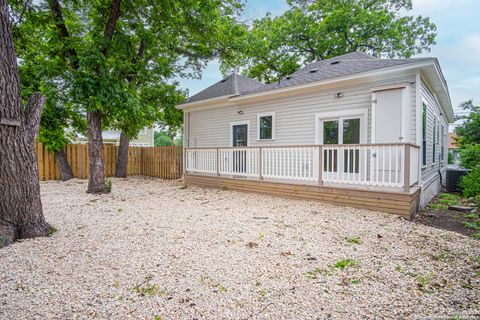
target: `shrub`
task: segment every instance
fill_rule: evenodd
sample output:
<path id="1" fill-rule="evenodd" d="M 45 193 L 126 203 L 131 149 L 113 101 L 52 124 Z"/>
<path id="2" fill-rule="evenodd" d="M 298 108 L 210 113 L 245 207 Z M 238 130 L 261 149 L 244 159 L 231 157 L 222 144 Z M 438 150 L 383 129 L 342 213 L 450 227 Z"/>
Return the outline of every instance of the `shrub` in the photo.
<path id="1" fill-rule="evenodd" d="M 452 151 L 453 150 L 449 150 L 448 155 L 448 164 L 454 164 L 454 155 Z"/>
<path id="2" fill-rule="evenodd" d="M 480 144 L 475 144 L 467 146 L 459 151 L 460 157 L 460 165 L 465 168 L 469 169 L 473 169 L 479 166 L 480 164 Z"/>
<path id="3" fill-rule="evenodd" d="M 112 189 L 112 185 L 113 183 L 112 178 L 111 180 L 110 178 L 106 180 L 106 188 L 109 193 L 111 193 Z"/>
<path id="4" fill-rule="evenodd" d="M 480 195 L 480 167 L 477 167 L 467 175 L 463 177 L 462 178 L 460 182 L 460 186 L 463 192 L 464 196 L 468 198 L 473 197 Z"/>

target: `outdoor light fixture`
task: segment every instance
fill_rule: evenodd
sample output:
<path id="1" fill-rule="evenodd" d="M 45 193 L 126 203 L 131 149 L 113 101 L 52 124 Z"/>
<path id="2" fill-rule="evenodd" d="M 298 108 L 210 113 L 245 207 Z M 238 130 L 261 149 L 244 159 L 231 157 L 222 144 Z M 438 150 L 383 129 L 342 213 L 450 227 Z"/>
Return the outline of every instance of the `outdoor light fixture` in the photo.
<path id="1" fill-rule="evenodd" d="M 242 109 L 241 111 L 240 109 L 238 112 L 239 115 L 242 115 L 243 113 Z"/>
<path id="2" fill-rule="evenodd" d="M 336 93 L 336 98 L 341 98 L 345 95 L 341 92 L 337 92 L 339 93 Z"/>

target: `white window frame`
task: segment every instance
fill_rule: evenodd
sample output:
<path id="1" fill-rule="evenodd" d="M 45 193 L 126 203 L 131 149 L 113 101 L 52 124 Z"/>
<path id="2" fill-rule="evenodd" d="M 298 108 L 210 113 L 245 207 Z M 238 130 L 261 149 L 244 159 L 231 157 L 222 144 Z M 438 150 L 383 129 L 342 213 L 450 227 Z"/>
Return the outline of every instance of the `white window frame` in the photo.
<path id="1" fill-rule="evenodd" d="M 146 135 L 147 133 L 147 127 L 144 127 L 141 131 L 140 129 L 139 135 Z"/>
<path id="2" fill-rule="evenodd" d="M 257 114 L 257 141 L 271 141 L 275 140 L 275 112 L 266 112 L 268 113 L 263 113 Z M 272 137 L 268 139 L 261 139 L 260 134 L 260 118 L 263 117 L 267 117 L 270 116 L 272 117 Z"/>
<path id="3" fill-rule="evenodd" d="M 242 121 L 238 121 L 230 122 L 230 146 L 233 147 L 233 126 L 238 125 L 247 125 L 247 147 L 250 146 L 250 122 L 249 120 L 246 120 Z"/>
<path id="4" fill-rule="evenodd" d="M 323 112 L 315 114 L 315 144 L 323 144 L 323 121 L 334 120 L 339 120 L 339 133 L 343 128 L 343 120 L 345 119 L 360 118 L 360 143 L 362 144 L 367 143 L 367 129 L 368 121 L 367 123 L 368 115 L 368 109 L 364 109 L 344 110 Z M 339 136 L 339 144 L 343 144 L 343 141 L 340 141 L 340 134 Z"/>

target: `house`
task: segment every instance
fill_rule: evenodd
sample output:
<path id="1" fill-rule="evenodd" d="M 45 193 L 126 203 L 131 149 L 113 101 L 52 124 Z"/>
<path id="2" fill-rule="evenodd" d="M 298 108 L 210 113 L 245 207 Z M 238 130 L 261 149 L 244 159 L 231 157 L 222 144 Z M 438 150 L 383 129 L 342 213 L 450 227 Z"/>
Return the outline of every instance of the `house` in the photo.
<path id="1" fill-rule="evenodd" d="M 144 129 L 140 131 L 136 139 L 132 139 L 129 145 L 133 147 L 154 147 L 154 132 L 153 128 L 149 128 L 145 127 Z M 102 132 L 102 138 L 104 144 L 112 144 L 117 145 L 119 144 L 121 131 L 119 130 L 106 130 Z M 88 138 L 82 135 L 78 134 L 77 139 L 75 143 L 88 143 Z"/>
<path id="2" fill-rule="evenodd" d="M 176 108 L 184 111 L 184 183 L 285 196 L 306 199 L 314 199 L 356 207 L 381 210 L 406 216 L 410 216 L 426 205 L 440 190 L 440 174 L 444 175 L 447 164 L 447 125 L 454 120 L 448 88 L 437 58 L 379 59 L 358 51 L 333 58 L 312 63 L 275 83 L 264 84 L 237 74 L 233 74 L 198 93 Z"/>
<path id="3" fill-rule="evenodd" d="M 456 144 L 456 137 L 457 137 L 455 133 L 449 132 L 448 135 L 448 151 L 451 155 L 453 163 L 454 164 L 458 165 L 459 163 L 459 148 Z"/>

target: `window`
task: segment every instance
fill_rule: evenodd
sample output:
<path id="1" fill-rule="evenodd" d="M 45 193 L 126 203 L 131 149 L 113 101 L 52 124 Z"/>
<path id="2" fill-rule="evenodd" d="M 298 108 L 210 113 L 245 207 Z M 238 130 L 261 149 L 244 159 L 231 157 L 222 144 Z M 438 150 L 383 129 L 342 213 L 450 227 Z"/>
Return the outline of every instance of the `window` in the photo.
<path id="1" fill-rule="evenodd" d="M 423 103 L 422 106 L 422 162 L 423 166 L 426 166 L 427 151 L 426 148 L 426 132 L 427 112 L 427 107 L 425 103 Z"/>
<path id="2" fill-rule="evenodd" d="M 443 124 L 442 123 L 441 130 L 441 153 L 440 158 L 441 156 L 441 161 L 444 161 L 445 151 L 445 129 Z"/>
<path id="3" fill-rule="evenodd" d="M 432 149 L 432 163 L 435 163 L 436 161 L 436 144 L 438 143 L 437 138 L 437 121 L 438 121 L 436 117 L 434 117 L 433 126 L 433 133 L 432 138 L 433 142 Z"/>
<path id="4" fill-rule="evenodd" d="M 147 128 L 145 127 L 141 130 L 140 130 L 139 134 L 141 135 L 145 135 L 147 132 Z"/>
<path id="5" fill-rule="evenodd" d="M 257 115 L 258 119 L 257 123 L 258 127 L 258 140 L 271 140 L 275 139 L 275 115 L 274 113 L 270 113 L 268 114 L 259 114 Z"/>

